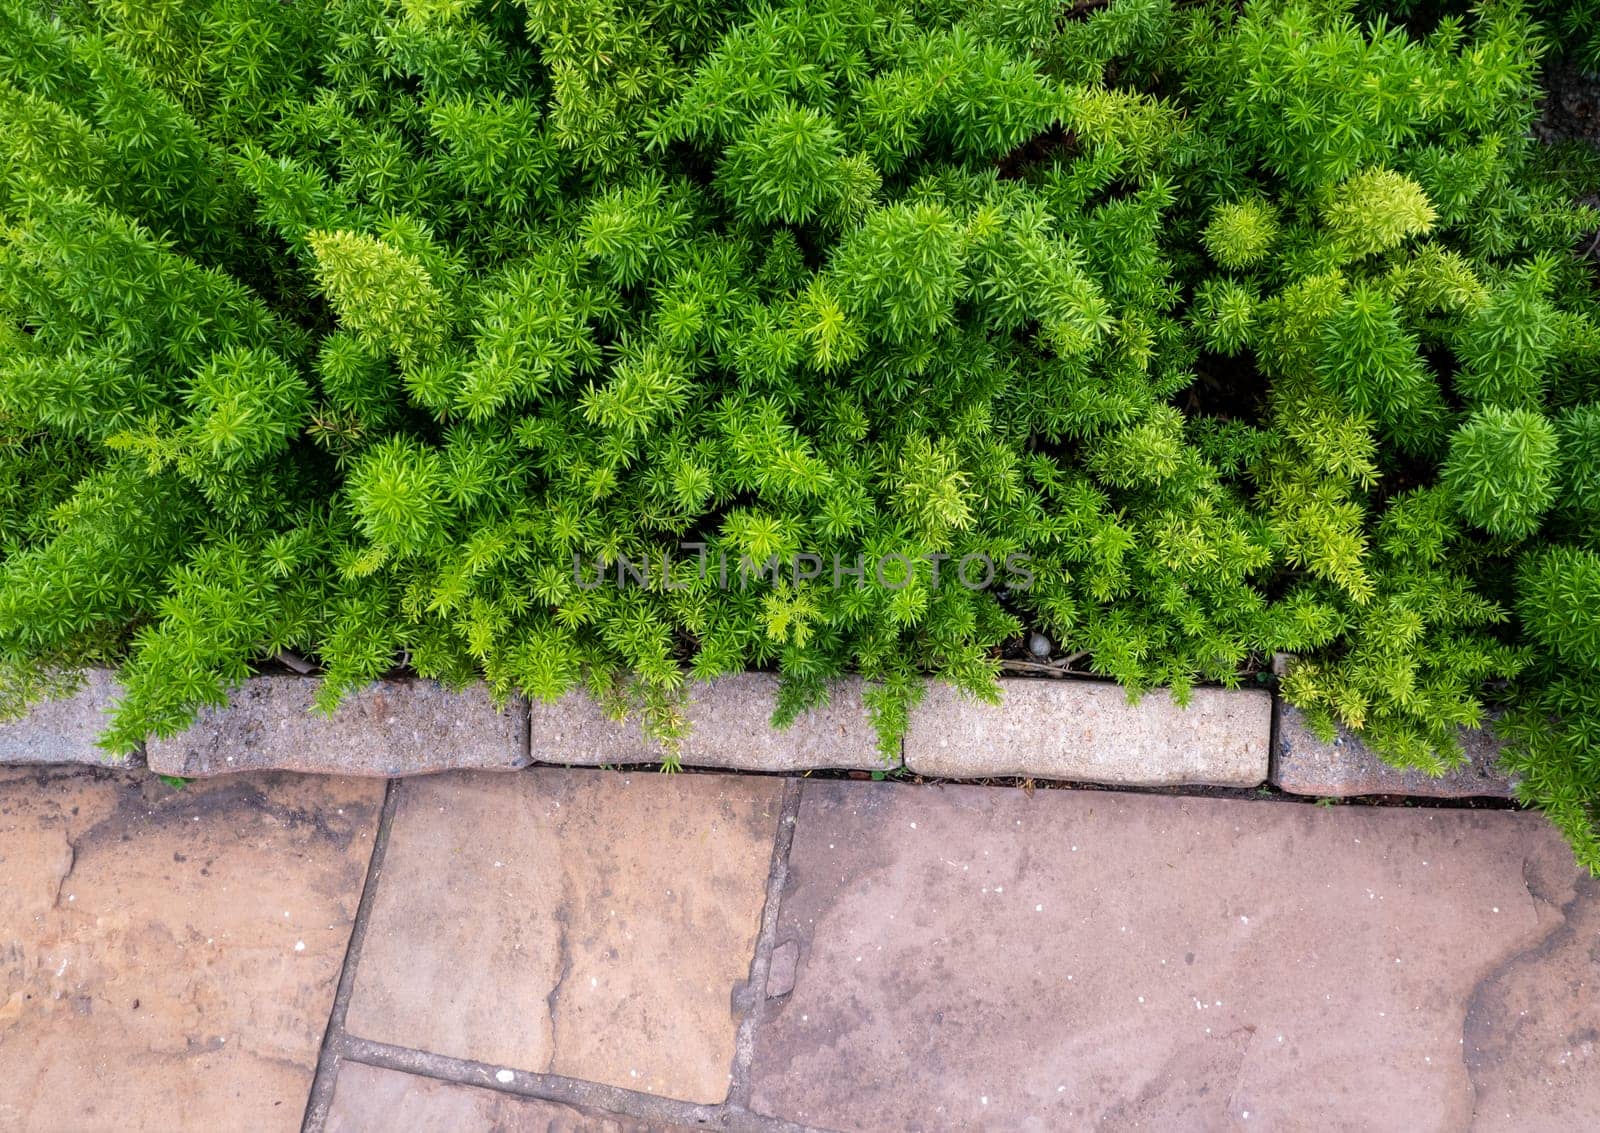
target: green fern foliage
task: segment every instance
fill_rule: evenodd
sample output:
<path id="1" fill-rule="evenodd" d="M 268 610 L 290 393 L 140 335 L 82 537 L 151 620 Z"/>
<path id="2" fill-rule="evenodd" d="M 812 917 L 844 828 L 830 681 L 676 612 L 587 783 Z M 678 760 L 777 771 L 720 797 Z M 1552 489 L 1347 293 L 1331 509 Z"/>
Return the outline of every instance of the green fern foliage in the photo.
<path id="1" fill-rule="evenodd" d="M 1586 247 L 1600 216 L 1576 202 L 1600 180 L 1596 155 L 1531 141 L 1546 28 L 1513 0 L 1397 25 L 1351 0 L 976 0 L 295 0 L 0 0 L 0 570 L 0 709 L 57 686 L 73 665 L 115 663 L 127 690 L 105 742 L 120 750 L 180 730 L 266 658 L 290 648 L 324 668 L 323 707 L 398 664 L 451 683 L 483 678 L 498 695 L 558 696 L 580 683 L 669 739 L 683 734 L 683 683 L 753 666 L 780 672 L 787 719 L 853 671 L 890 750 L 928 673 L 990 696 L 1005 644 L 1035 626 L 1131 690 L 1242 682 L 1273 652 L 1296 655 L 1282 691 L 1326 729 L 1342 722 L 1395 762 L 1441 772 L 1462 758 L 1458 731 L 1502 712 L 1523 799 L 1542 806 L 1600 868 L 1600 596 L 1600 300 Z"/>

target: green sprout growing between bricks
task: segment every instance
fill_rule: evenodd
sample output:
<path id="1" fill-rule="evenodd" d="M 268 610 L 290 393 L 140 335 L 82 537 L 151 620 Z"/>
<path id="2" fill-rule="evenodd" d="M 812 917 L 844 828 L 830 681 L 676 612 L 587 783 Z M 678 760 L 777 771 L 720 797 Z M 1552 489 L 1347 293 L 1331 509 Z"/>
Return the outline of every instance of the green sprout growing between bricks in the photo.
<path id="1" fill-rule="evenodd" d="M 1247 681 L 1263 655 L 1294 654 L 1281 691 L 1324 731 L 1342 722 L 1395 764 L 1438 773 L 1464 759 L 1458 735 L 1498 706 L 1520 797 L 1544 808 L 1592 869 L 1600 862 L 1600 296 L 1586 246 L 1600 216 L 1575 202 L 1600 182 L 1595 154 L 1531 141 L 1544 32 L 1522 4 L 1506 1 L 1395 27 L 1351 2 L 815 0 L 791 4 L 683 0 L 0 0 L 0 703 L 20 703 L 73 665 L 115 663 L 126 691 L 104 741 L 118 751 L 179 730 L 279 649 L 317 658 L 324 709 L 406 657 L 421 675 L 550 698 L 580 683 L 670 741 L 684 733 L 683 682 L 752 667 L 782 672 L 781 722 L 825 694 L 830 678 L 858 671 L 886 749 L 893 752 L 926 673 L 992 697 L 1002 645 L 1035 627 L 1131 690 Z M 660 561 L 688 542 L 732 560 L 906 556 L 912 574 L 895 587 L 813 578 L 584 587 L 572 564 Z M 1026 555 L 1028 589 L 935 585 L 930 560 Z"/>

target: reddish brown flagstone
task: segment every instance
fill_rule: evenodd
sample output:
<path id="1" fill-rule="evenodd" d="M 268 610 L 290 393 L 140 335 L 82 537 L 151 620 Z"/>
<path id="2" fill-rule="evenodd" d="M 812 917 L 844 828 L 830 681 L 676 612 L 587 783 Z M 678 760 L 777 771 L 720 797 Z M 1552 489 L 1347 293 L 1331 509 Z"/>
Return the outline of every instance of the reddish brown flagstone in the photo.
<path id="1" fill-rule="evenodd" d="M 1596 991 L 1600 886 L 1577 873 L 1567 848 L 1539 815 L 1506 811 L 1352 808 L 1118 794 L 810 781 L 805 785 L 776 941 L 798 946 L 797 982 L 786 998 L 768 1000 L 754 1055 L 753 1106 L 760 1113 L 835 1129 L 1462 1129 L 1474 1124 L 1545 1131 L 1591 1129 L 1600 1105 Z"/>
<path id="2" fill-rule="evenodd" d="M 96 771 L 2 772 L 0 781 L 0 1130 L 51 1131 L 298 1130 L 365 876 L 384 788 L 382 782 L 269 775 L 237 776 L 174 790 L 155 778 Z"/>

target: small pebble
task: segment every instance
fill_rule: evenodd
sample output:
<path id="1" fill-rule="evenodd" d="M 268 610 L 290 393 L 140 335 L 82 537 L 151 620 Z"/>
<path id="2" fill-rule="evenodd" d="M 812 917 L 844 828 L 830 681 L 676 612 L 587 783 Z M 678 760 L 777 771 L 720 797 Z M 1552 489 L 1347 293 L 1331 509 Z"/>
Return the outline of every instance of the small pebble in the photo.
<path id="1" fill-rule="evenodd" d="M 511 1070 L 505 1069 L 498 1070 L 495 1076 L 497 1081 L 502 1084 L 510 1084 L 514 1079 L 514 1074 Z"/>
<path id="2" fill-rule="evenodd" d="M 1028 650 L 1036 657 L 1045 658 L 1049 656 L 1052 650 L 1052 644 L 1049 638 L 1039 632 L 1033 632 L 1030 636 L 1028 642 Z"/>

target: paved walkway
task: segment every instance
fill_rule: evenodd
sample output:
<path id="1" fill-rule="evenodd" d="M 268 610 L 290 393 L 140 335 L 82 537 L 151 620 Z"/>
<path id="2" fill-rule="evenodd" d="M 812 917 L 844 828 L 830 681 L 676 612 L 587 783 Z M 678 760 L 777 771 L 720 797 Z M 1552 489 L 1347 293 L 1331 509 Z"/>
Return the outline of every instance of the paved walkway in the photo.
<path id="1" fill-rule="evenodd" d="M 393 782 L 244 774 L 173 789 L 150 777 L 0 770 L 0 1130 L 313 1130 L 1014 1129 L 1593 1129 L 1600 1109 L 1600 885 L 1576 873 L 1564 846 L 1537 816 L 1500 810 L 1374 808 L 1092 792 L 577 770 L 452 774 Z"/>

